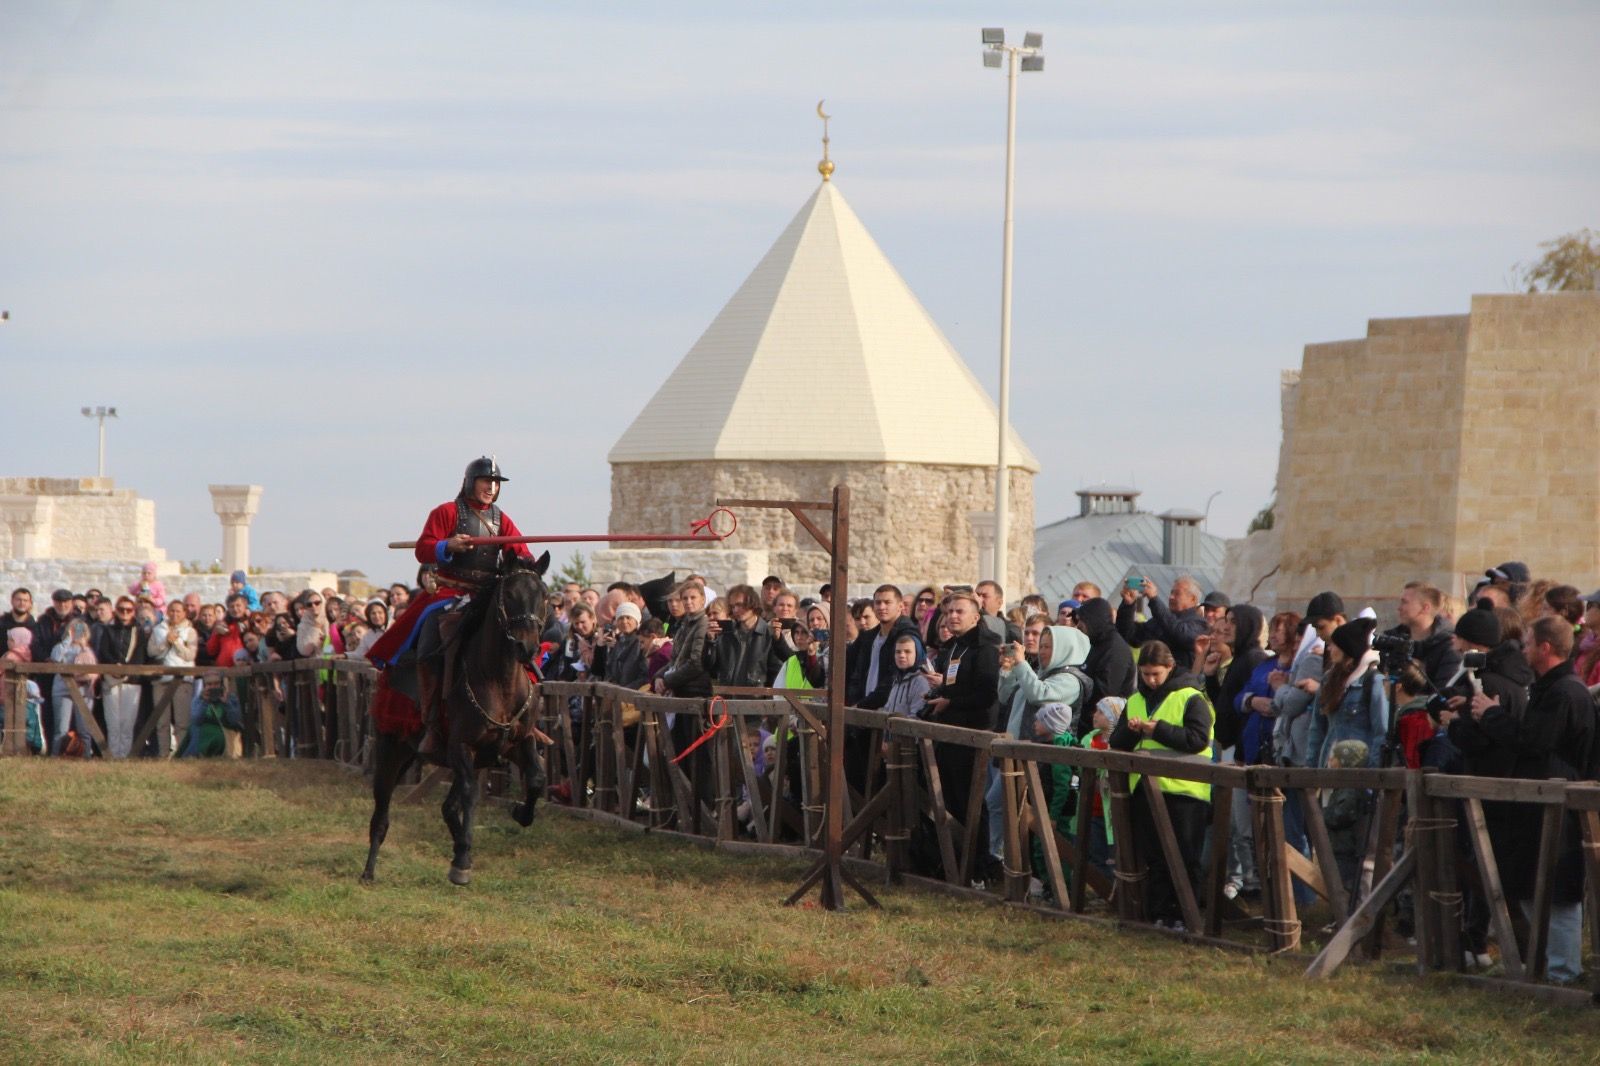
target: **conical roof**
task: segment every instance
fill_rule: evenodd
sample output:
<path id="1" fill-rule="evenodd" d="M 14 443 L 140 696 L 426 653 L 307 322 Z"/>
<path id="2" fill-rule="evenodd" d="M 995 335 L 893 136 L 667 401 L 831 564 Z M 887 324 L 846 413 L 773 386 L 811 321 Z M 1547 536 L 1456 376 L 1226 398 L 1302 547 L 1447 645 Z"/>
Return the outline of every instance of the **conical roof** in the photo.
<path id="1" fill-rule="evenodd" d="M 990 466 L 996 462 L 996 406 L 831 182 L 824 181 L 612 449 L 610 463 L 698 460 L 837 460 Z M 1039 463 L 1012 430 L 1011 466 L 1036 472 Z M 804 437 L 785 430 L 786 418 L 792 418 Z"/>

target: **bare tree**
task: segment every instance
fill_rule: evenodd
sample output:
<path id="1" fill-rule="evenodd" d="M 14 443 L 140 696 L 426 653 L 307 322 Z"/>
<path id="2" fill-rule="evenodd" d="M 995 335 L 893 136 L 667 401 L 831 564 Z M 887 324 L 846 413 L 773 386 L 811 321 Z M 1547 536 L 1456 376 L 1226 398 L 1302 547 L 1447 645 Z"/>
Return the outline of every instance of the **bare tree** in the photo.
<path id="1" fill-rule="evenodd" d="M 1600 285 L 1600 236 L 1585 228 L 1540 244 L 1544 254 L 1534 263 L 1519 263 L 1515 269 L 1519 284 L 1526 285 L 1526 292 L 1595 291 Z"/>

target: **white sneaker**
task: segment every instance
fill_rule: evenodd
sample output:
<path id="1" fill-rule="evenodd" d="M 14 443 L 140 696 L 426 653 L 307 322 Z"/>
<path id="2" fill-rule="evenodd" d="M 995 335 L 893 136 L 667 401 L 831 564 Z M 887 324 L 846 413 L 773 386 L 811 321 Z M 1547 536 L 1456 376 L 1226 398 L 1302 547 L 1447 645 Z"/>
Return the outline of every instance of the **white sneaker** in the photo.
<path id="1" fill-rule="evenodd" d="M 1237 899 L 1241 891 L 1241 886 L 1234 882 L 1230 881 L 1223 886 L 1222 893 L 1226 899 L 1231 900 Z"/>

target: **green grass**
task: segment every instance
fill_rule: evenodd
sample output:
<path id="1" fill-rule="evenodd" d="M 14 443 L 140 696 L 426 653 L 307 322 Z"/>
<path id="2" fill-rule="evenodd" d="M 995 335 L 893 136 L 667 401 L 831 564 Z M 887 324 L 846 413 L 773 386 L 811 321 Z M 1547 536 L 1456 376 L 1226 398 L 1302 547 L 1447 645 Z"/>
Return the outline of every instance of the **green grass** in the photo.
<path id="1" fill-rule="evenodd" d="M 463 890 L 446 884 L 447 838 L 436 805 L 399 808 L 374 887 L 358 885 L 369 805 L 362 781 L 324 763 L 75 764 L 12 758 L 0 766 L 0 1062 L 412 1061 L 814 1063 L 819 1062 L 1495 1062 L 1593 1062 L 1600 1044 L 1600 1012 L 1549 1011 L 1523 999 L 1352 966 L 1330 982 L 1306 983 L 1290 965 L 901 890 L 884 890 L 882 912 L 856 908 L 843 915 L 779 905 L 799 873 L 795 863 L 730 857 L 549 815 L 522 831 L 498 808 L 481 811 L 475 882 Z"/>

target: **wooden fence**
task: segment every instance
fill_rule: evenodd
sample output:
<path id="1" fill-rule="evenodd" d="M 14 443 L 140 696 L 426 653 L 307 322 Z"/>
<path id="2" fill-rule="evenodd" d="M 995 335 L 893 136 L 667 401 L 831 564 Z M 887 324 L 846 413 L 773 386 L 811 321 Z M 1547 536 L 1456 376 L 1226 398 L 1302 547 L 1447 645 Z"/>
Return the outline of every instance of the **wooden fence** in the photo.
<path id="1" fill-rule="evenodd" d="M 1563 824 L 1576 823 L 1584 856 L 1591 951 L 1600 954 L 1600 784 L 1447 776 L 1433 771 L 1243 767 L 1156 755 L 1057 747 L 881 712 L 850 709 L 846 717 L 851 758 L 843 843 L 850 868 L 860 875 L 1067 916 L 1149 927 L 1130 775 L 1137 775 L 1187 930 L 1168 934 L 1232 949 L 1301 956 L 1306 977 L 1326 977 L 1353 955 L 1370 960 L 1412 948 L 1384 932 L 1385 916 L 1403 888 L 1411 886 L 1416 971 L 1461 971 L 1463 881 L 1485 900 L 1507 984 L 1561 1001 L 1588 1002 L 1590 993 L 1542 987 Z M 540 726 L 553 740 L 545 755 L 551 793 L 572 813 L 621 827 L 679 835 L 728 851 L 816 855 L 822 843 L 827 744 L 823 703 L 769 698 L 673 699 L 595 683 L 544 682 L 540 690 Z M 246 755 L 333 759 L 350 768 L 370 768 L 372 668 L 362 661 L 313 658 L 217 670 L 241 693 Z M 1542 811 L 1531 920 L 1524 924 L 1505 894 L 1484 818 L 1484 802 L 1535 804 Z M 1322 813 L 1321 790 L 1359 787 L 1375 795 L 1356 901 L 1347 898 Z M 1089 862 L 1088 813 L 1093 788 L 1076 787 L 1077 832 L 1069 839 L 1048 815 L 1046 773 L 1068 767 L 1084 783 L 1105 775 L 1106 819 L 1118 844 L 1110 878 Z M 6 708 L 0 755 L 23 753 L 23 689 L 29 676 L 87 674 L 139 680 L 200 675 L 211 669 L 11 663 L 0 676 Z M 1197 884 L 1186 876 L 1165 794 L 1155 778 L 1207 783 L 1212 793 L 1211 848 Z M 1252 910 L 1224 893 L 1233 791 L 1248 796 L 1262 897 Z M 990 762 L 999 768 L 1003 799 L 1003 882 L 995 892 L 970 887 L 984 865 L 982 816 Z M 969 753 L 973 769 L 966 795 L 952 798 L 943 779 L 953 754 Z M 747 755 L 763 727 L 779 735 L 778 758 L 761 774 Z M 1298 806 L 1311 854 L 1304 855 L 1287 840 L 1283 813 L 1290 802 Z M 1304 923 L 1313 913 L 1333 927 L 1314 956 L 1304 949 Z M 169 703 L 142 708 L 133 750 L 141 750 Z M 71 696 L 100 745 L 106 741 L 75 684 Z M 1027 903 L 1030 878 L 1037 875 L 1049 889 L 1047 903 Z M 1296 904 L 1296 880 L 1317 896 L 1308 909 Z M 163 699 L 182 698 L 188 687 L 165 686 Z"/>
<path id="2" fill-rule="evenodd" d="M 133 753 L 142 752 L 157 729 L 169 727 L 174 703 L 184 701 L 180 717 L 186 719 L 193 690 L 190 684 L 162 685 L 164 679 L 192 679 L 204 674 L 220 674 L 238 695 L 242 717 L 244 753 L 249 756 L 328 758 L 350 767 L 368 768 L 371 755 L 369 709 L 376 672 L 369 664 L 356 660 L 319 658 L 275 662 L 228 668 L 101 664 L 83 666 L 52 663 L 7 663 L 0 677 L 5 706 L 4 731 L 0 736 L 0 755 L 25 754 L 26 681 L 99 675 L 104 680 L 148 683 L 148 698 L 141 692 L 140 711 L 132 746 Z M 78 683 L 63 686 L 97 745 L 105 751 L 108 741 Z"/>

